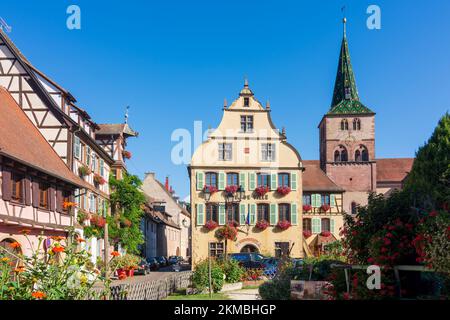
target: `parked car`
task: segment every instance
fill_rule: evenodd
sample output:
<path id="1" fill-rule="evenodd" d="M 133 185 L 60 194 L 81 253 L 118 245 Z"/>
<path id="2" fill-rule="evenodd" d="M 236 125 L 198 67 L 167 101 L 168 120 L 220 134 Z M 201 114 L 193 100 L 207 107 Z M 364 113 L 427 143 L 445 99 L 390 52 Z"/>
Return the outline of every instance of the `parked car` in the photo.
<path id="1" fill-rule="evenodd" d="M 169 265 L 167 258 L 163 256 L 159 256 L 157 257 L 156 258 L 157 262 L 159 263 L 160 267 L 164 267 Z"/>
<path id="2" fill-rule="evenodd" d="M 155 257 L 149 257 L 151 258 L 147 258 L 147 261 L 150 266 L 150 270 L 155 271 L 159 270 L 160 265 L 159 264 Z"/>
<path id="3" fill-rule="evenodd" d="M 302 267 L 304 262 L 303 259 L 299 258 L 294 258 L 292 259 L 293 267 L 296 268 L 300 268 Z"/>
<path id="4" fill-rule="evenodd" d="M 257 268 L 258 269 L 263 269 L 264 267 L 264 263 L 262 262 L 264 258 L 264 256 L 258 253 L 234 253 L 229 255 L 230 259 L 233 259 L 239 262 L 241 266 L 245 267 L 243 268 L 253 269 Z"/>
<path id="5" fill-rule="evenodd" d="M 141 260 L 138 265 L 138 268 L 134 270 L 134 274 L 137 275 L 146 275 L 150 273 L 151 269 L 151 267 L 149 263 L 145 260 Z"/>
<path id="6" fill-rule="evenodd" d="M 181 262 L 182 262 L 183 258 L 179 256 L 170 256 L 168 260 L 168 261 L 170 265 L 177 264 Z"/>

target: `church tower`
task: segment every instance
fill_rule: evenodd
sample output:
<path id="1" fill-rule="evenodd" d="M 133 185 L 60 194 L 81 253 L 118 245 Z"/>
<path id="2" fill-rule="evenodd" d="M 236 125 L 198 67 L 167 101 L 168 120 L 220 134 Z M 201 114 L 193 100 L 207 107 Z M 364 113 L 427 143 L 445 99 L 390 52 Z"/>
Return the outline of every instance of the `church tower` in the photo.
<path id="1" fill-rule="evenodd" d="M 344 195 L 344 210 L 349 213 L 356 213 L 356 205 L 366 205 L 368 192 L 376 191 L 375 133 L 375 113 L 360 102 L 355 79 L 351 63 L 346 34 L 346 19 L 343 18 L 343 35 L 332 101 L 330 109 L 323 117 L 319 125 L 320 145 L 320 166 L 332 180 L 346 191 Z"/>

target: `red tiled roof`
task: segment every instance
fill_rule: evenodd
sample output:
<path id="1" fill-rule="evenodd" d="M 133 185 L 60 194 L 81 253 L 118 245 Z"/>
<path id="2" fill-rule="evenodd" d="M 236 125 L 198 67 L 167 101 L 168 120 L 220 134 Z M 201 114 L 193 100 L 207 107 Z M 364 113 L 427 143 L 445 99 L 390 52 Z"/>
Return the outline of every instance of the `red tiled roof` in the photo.
<path id="1" fill-rule="evenodd" d="M 40 132 L 26 115 L 7 90 L 0 86 L 0 154 L 13 159 L 24 164 L 55 177 L 78 186 L 86 186 L 87 183 L 83 181 L 70 170 Z"/>
<path id="2" fill-rule="evenodd" d="M 407 175 L 411 171 L 414 160 L 414 158 L 392 158 L 388 159 L 376 159 L 377 171 L 377 181 L 380 182 L 384 181 L 395 182 L 401 182 Z"/>
<path id="3" fill-rule="evenodd" d="M 138 133 L 134 131 L 130 128 L 128 124 L 98 124 L 99 130 L 95 132 L 97 133 L 95 134 L 102 135 L 120 134 L 123 133 L 129 136 L 138 136 Z"/>
<path id="4" fill-rule="evenodd" d="M 320 168 L 318 160 L 307 160 L 302 162 L 306 170 L 303 173 L 303 191 L 330 191 L 343 192 L 344 190 L 340 187 L 335 184 Z"/>

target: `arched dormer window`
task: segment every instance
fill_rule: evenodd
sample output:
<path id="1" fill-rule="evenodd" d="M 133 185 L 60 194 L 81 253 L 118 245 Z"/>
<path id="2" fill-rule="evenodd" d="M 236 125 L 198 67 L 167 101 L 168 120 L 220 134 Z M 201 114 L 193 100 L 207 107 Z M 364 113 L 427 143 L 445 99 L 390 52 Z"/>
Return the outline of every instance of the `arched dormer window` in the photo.
<path id="1" fill-rule="evenodd" d="M 341 130 L 348 130 L 348 123 L 347 119 L 343 119 L 341 122 Z"/>
<path id="2" fill-rule="evenodd" d="M 361 122 L 359 118 L 355 118 L 354 120 L 353 118 L 353 130 L 361 130 Z"/>
<path id="3" fill-rule="evenodd" d="M 347 149 L 343 146 L 341 145 L 335 150 L 334 155 L 334 161 L 337 162 L 347 162 L 348 160 L 348 156 Z"/>
<path id="4" fill-rule="evenodd" d="M 369 156 L 367 148 L 363 145 L 360 145 L 358 149 L 355 152 L 355 161 L 358 162 L 365 162 L 369 161 Z"/>

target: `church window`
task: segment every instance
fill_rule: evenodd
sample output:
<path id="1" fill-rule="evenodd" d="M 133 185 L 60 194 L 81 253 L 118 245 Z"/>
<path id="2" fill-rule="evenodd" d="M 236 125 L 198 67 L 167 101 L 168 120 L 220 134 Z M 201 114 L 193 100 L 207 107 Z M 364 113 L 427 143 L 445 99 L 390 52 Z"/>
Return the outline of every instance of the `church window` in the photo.
<path id="1" fill-rule="evenodd" d="M 250 98 L 246 97 L 244 99 L 244 107 L 249 107 L 249 99 Z"/>
<path id="2" fill-rule="evenodd" d="M 334 155 L 334 162 L 347 162 L 348 160 L 348 154 L 346 148 L 343 146 L 341 145 L 335 150 Z"/>
<path id="3" fill-rule="evenodd" d="M 361 130 L 361 123 L 360 119 L 356 118 L 353 121 L 353 130 Z"/>
<path id="4" fill-rule="evenodd" d="M 343 119 L 341 122 L 341 130 L 348 130 L 348 123 L 347 119 Z"/>
<path id="5" fill-rule="evenodd" d="M 358 162 L 365 162 L 369 161 L 369 156 L 367 148 L 363 145 L 360 145 L 358 149 L 355 152 L 355 161 Z"/>
<path id="6" fill-rule="evenodd" d="M 346 87 L 345 90 L 345 99 L 347 100 L 351 99 L 351 89 L 350 87 Z"/>

